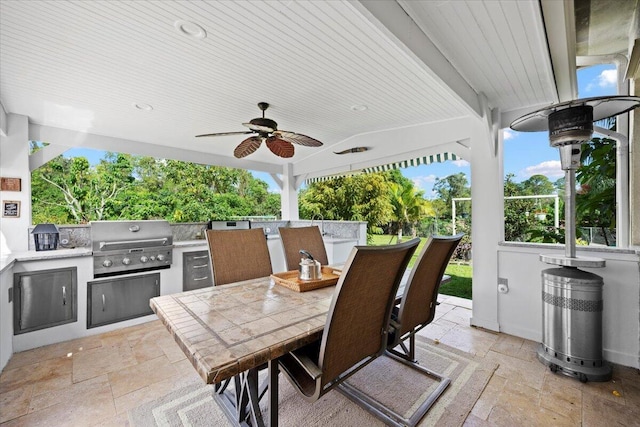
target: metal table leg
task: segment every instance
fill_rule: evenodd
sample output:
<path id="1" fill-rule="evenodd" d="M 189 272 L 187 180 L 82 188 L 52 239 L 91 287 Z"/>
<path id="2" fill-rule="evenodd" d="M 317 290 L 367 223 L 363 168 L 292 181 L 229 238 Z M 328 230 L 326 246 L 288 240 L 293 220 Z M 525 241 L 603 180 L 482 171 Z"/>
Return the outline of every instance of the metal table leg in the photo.
<path id="1" fill-rule="evenodd" d="M 242 426 L 263 427 L 267 426 L 274 427 L 278 426 L 278 376 L 279 372 L 277 361 L 268 361 L 267 376 L 262 385 L 259 384 L 258 375 L 260 369 L 254 368 L 236 375 L 232 380 L 234 384 L 233 388 L 229 387 L 231 380 L 227 380 L 215 386 L 214 398 L 218 403 L 229 420 L 233 425 Z M 260 402 L 266 393 L 268 401 L 266 423 L 260 408 Z"/>

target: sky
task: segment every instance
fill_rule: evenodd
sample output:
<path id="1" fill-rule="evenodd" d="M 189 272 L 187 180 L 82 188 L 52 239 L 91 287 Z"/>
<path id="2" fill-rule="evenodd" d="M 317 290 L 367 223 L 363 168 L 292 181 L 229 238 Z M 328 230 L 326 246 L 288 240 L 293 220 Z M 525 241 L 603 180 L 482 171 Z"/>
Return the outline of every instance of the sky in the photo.
<path id="1" fill-rule="evenodd" d="M 547 132 L 523 133 L 504 129 L 504 174 L 514 173 L 516 182 L 521 182 L 536 174 L 541 174 L 546 176 L 553 182 L 565 175 L 560 167 L 559 154 L 558 150 L 549 146 Z M 443 179 L 450 175 L 463 172 L 471 184 L 470 163 L 464 159 L 442 163 L 436 163 L 401 169 L 402 174 L 413 181 L 417 188 L 424 192 L 426 198 L 434 198 L 433 185 L 437 178 Z M 598 65 L 579 70 L 577 74 L 578 84 L 578 97 L 583 98 L 616 94 L 616 71 L 614 65 Z M 64 153 L 65 157 L 85 156 L 91 164 L 96 164 L 104 156 L 104 152 L 90 149 L 74 148 Z M 254 176 L 268 183 L 270 191 L 278 192 L 279 188 L 268 173 L 251 171 Z"/>
<path id="2" fill-rule="evenodd" d="M 549 147 L 548 132 L 516 132 L 509 129 L 504 129 L 504 170 L 505 176 L 510 173 L 514 173 L 516 182 L 521 182 L 536 174 L 541 174 L 546 176 L 553 182 L 565 175 L 561 168 L 558 149 Z M 432 189 L 436 177 L 441 179 L 453 174 L 463 172 L 471 184 L 470 167 L 468 161 L 455 161 L 442 164 L 423 165 L 401 170 L 404 176 L 413 180 L 414 184 L 424 191 L 427 198 L 432 198 L 436 196 Z M 600 65 L 582 69 L 577 72 L 578 84 L 578 97 L 583 98 L 616 94 L 616 70 L 614 65 Z"/>

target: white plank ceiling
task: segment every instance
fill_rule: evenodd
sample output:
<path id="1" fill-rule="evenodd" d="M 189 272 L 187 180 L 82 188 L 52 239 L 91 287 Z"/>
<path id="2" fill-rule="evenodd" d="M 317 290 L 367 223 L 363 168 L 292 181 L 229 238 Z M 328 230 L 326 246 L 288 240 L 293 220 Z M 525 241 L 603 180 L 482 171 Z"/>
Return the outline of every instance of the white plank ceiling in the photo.
<path id="1" fill-rule="evenodd" d="M 29 116 L 30 123 L 157 145 L 157 156 L 166 157 L 169 147 L 202 154 L 203 161 L 225 165 L 243 166 L 233 158 L 233 149 L 245 135 L 195 139 L 196 134 L 247 130 L 240 124 L 260 115 L 256 102 L 265 101 L 272 105 L 265 115 L 277 121 L 281 129 L 306 134 L 326 143 L 321 149 L 296 146 L 296 155 L 288 161 L 275 157 L 264 146 L 246 159 L 249 169 L 280 170 L 287 161 L 315 175 L 328 168 L 347 168 L 352 160 L 332 154 L 350 147 L 354 136 L 441 122 L 471 115 L 473 110 L 444 86 L 428 62 L 411 55 L 363 9 L 367 2 L 333 1 L 15 1 L 0 1 L 0 100 L 6 112 Z M 538 1 L 403 1 L 399 4 L 477 94 L 485 94 L 491 107 L 505 111 L 552 102 L 557 99 Z M 196 23 L 206 31 L 206 37 L 201 39 L 181 35 L 174 25 L 180 20 Z M 359 156 L 372 164 L 386 161 L 376 148 Z M 402 139 L 387 138 L 384 143 L 400 154 L 405 150 Z M 426 134 L 421 145 L 426 156 L 434 144 Z M 135 104 L 150 104 L 153 111 L 138 110 Z M 80 143 L 70 140 L 55 143 L 72 146 Z M 366 111 L 353 111 L 352 106 L 366 105 Z M 130 151 L 136 153 L 136 143 L 129 143 Z M 405 149 L 415 152 L 415 144 Z"/>

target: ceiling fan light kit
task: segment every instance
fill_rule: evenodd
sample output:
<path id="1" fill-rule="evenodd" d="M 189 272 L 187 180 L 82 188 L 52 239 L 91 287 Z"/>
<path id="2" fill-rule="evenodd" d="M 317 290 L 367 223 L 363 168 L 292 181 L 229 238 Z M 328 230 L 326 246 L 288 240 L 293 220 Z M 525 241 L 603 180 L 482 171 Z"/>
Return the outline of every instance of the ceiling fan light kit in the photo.
<path id="1" fill-rule="evenodd" d="M 265 111 L 269 108 L 269 104 L 265 102 L 261 102 L 257 104 L 262 113 L 262 117 L 255 118 L 242 124 L 250 129 L 249 131 L 214 133 L 208 134 L 196 135 L 196 137 L 204 137 L 221 136 L 241 134 L 257 134 L 246 139 L 239 144 L 234 150 L 234 156 L 237 158 L 242 158 L 251 154 L 257 150 L 263 142 L 272 153 L 281 158 L 292 158 L 295 152 L 293 144 L 311 147 L 318 147 L 323 145 L 320 141 L 305 135 L 288 131 L 278 130 L 277 123 L 273 120 L 265 117 Z"/>

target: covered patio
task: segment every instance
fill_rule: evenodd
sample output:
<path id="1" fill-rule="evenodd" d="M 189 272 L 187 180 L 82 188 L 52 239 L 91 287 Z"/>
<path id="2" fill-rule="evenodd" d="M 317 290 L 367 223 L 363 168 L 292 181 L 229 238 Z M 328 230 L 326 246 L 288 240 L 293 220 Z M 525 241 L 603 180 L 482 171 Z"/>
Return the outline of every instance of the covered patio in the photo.
<path id="1" fill-rule="evenodd" d="M 539 253 L 562 253 L 561 245 L 535 245 L 504 242 L 502 132 L 517 117 L 550 104 L 577 98 L 576 67 L 601 63 L 616 63 L 619 94 L 635 94 L 639 55 L 639 2 L 598 0 L 394 1 L 363 0 L 322 2 L 272 1 L 199 2 L 3 1 L 0 5 L 0 165 L 3 177 L 21 178 L 22 192 L 0 192 L 1 198 L 20 201 L 23 214 L 17 218 L 2 218 L 2 233 L 11 252 L 26 251 L 30 214 L 30 172 L 74 146 L 239 168 L 270 173 L 281 188 L 283 220 L 298 220 L 297 191 L 306 180 L 447 153 L 471 162 L 473 229 L 473 308 L 464 322 L 494 333 L 501 332 L 527 343 L 541 341 L 542 314 L 540 272 L 548 266 L 539 260 Z M 617 132 L 627 138 L 628 144 L 619 143 L 618 248 L 578 248 L 578 254 L 605 258 L 607 267 L 592 271 L 604 278 L 603 344 L 605 360 L 634 369 L 640 368 L 640 197 L 640 156 L 637 114 L 619 118 Z M 197 134 L 243 131 L 242 123 L 261 115 L 255 104 L 265 101 L 271 104 L 266 116 L 277 121 L 283 129 L 308 135 L 324 143 L 320 148 L 295 145 L 295 155 L 289 159 L 277 158 L 263 144 L 254 154 L 238 160 L 232 153 L 243 137 L 195 138 Z M 47 142 L 47 148 L 29 156 L 29 140 Z M 334 153 L 364 145 L 370 150 L 340 155 Z M 2 328 L 11 328 L 11 317 L 3 313 Z M 498 293 L 498 283 L 508 283 L 508 293 Z M 0 297 L 2 307 L 9 305 L 5 291 Z"/>

